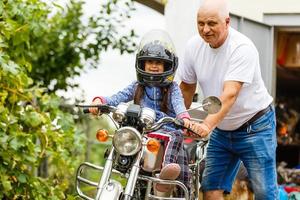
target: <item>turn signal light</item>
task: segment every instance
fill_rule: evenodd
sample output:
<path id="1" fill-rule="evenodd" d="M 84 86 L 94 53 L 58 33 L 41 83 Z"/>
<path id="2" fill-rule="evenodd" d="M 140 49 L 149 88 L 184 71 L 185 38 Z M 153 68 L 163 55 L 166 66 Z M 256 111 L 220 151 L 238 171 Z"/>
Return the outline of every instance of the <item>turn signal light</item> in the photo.
<path id="1" fill-rule="evenodd" d="M 102 142 L 106 142 L 108 140 L 109 136 L 108 135 L 108 131 L 103 129 L 99 129 L 96 134 L 96 137 L 98 141 Z"/>
<path id="2" fill-rule="evenodd" d="M 160 146 L 160 142 L 157 140 L 152 138 L 148 140 L 146 146 L 149 151 L 153 153 L 157 153 L 159 150 Z"/>

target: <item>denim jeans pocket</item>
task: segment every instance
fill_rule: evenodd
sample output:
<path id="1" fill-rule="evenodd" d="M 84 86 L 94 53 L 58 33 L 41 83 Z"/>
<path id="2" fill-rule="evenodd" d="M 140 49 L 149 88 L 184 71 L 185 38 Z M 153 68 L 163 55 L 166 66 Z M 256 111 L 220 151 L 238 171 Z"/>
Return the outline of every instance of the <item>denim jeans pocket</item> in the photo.
<path id="1" fill-rule="evenodd" d="M 257 120 L 251 124 L 251 132 L 254 133 L 265 131 L 265 130 L 273 128 L 275 119 L 274 118 L 274 112 L 273 110 L 266 113 Z"/>

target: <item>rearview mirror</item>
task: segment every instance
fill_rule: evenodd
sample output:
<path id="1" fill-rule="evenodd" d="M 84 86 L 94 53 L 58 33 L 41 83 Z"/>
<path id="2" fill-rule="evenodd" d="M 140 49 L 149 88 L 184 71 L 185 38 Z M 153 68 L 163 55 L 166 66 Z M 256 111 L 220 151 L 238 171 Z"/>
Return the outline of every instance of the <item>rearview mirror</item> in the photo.
<path id="1" fill-rule="evenodd" d="M 206 98 L 202 101 L 202 106 L 204 111 L 205 111 L 209 114 L 214 114 L 220 111 L 220 110 L 222 106 L 222 104 L 219 98 L 214 96 L 210 96 Z"/>

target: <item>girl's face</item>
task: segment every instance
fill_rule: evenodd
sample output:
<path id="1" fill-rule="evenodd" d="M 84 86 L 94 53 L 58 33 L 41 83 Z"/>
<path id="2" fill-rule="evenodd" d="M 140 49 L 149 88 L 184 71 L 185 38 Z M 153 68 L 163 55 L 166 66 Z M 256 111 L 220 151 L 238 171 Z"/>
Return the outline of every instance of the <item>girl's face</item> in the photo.
<path id="1" fill-rule="evenodd" d="M 156 73 L 163 73 L 164 71 L 164 63 L 163 61 L 155 60 L 146 60 L 145 63 L 145 70 L 146 72 L 155 74 Z"/>

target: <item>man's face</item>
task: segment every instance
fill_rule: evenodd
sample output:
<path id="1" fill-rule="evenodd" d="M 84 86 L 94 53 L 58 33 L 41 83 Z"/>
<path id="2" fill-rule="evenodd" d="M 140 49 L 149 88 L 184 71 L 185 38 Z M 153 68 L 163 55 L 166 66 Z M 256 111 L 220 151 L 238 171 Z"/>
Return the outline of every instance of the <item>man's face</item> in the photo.
<path id="1" fill-rule="evenodd" d="M 228 33 L 229 21 L 229 17 L 225 19 L 220 17 L 217 12 L 206 11 L 204 10 L 199 10 L 197 17 L 197 23 L 198 31 L 200 35 L 206 42 L 210 44 L 211 47 L 216 48 L 220 47 L 224 42 L 226 39 Z"/>

